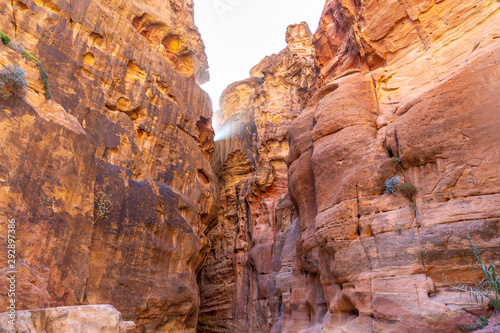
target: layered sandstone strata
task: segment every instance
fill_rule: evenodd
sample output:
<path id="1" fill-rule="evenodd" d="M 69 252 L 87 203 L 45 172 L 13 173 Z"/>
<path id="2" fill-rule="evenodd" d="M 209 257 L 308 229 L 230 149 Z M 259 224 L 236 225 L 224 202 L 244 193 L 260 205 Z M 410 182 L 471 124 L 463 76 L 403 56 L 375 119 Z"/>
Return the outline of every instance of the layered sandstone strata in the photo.
<path id="1" fill-rule="evenodd" d="M 292 299 L 296 300 L 288 317 L 286 313 L 280 330 L 293 333 L 312 326 L 314 331 L 333 332 L 446 332 L 459 331 L 455 324 L 476 323 L 475 302 L 445 284 L 443 274 L 456 281 L 471 282 L 477 278 L 465 261 L 468 234 L 484 254 L 484 260 L 498 260 L 500 255 L 499 226 L 500 178 L 499 167 L 500 157 L 495 148 L 500 140 L 500 118 L 498 90 L 500 86 L 499 3 L 491 1 L 327 1 L 319 29 L 314 39 L 321 71 L 313 96 L 290 130 L 289 180 L 291 197 L 300 215 L 304 239 L 295 256 L 298 268 L 303 262 L 316 264 L 293 273 L 320 278 L 317 290 L 292 289 Z M 310 311 L 309 319 L 294 315 L 305 295 L 323 295 L 326 311 L 318 317 L 316 311 Z M 384 181 L 398 175 L 403 182 L 416 184 L 417 191 L 414 197 L 384 194 Z M 312 309 L 317 303 L 317 297 L 307 298 L 306 304 Z M 317 243 L 307 242 L 311 234 Z"/>
<path id="2" fill-rule="evenodd" d="M 218 125 L 214 155 L 212 161 L 215 170 L 219 175 L 221 203 L 218 224 L 208 233 L 212 246 L 200 279 L 201 301 L 199 330 L 203 332 L 266 332 L 279 320 L 281 303 L 274 281 L 280 267 L 279 259 L 285 238 L 295 217 L 293 207 L 288 195 L 286 158 L 288 154 L 288 130 L 291 124 L 299 115 L 303 107 L 304 95 L 312 84 L 317 72 L 311 40 L 312 35 L 306 23 L 288 27 L 286 38 L 288 46 L 278 54 L 267 57 L 251 70 L 251 78 L 233 84 L 225 90 L 220 100 L 222 125 Z"/>
<path id="3" fill-rule="evenodd" d="M 216 217 L 217 201 L 215 178 L 208 160 L 213 151 L 213 133 L 210 122 L 212 112 L 210 98 L 195 83 L 206 80 L 206 58 L 201 40 L 194 25 L 191 1 L 109 1 L 24 0 L 0 3 L 1 30 L 13 40 L 9 45 L 0 44 L 0 65 L 18 64 L 26 73 L 29 85 L 25 95 L 9 100 L 1 100 L 0 212 L 3 228 L 1 243 L 5 244 L 7 218 L 16 220 L 17 310 L 85 304 L 112 304 L 128 320 L 136 321 L 138 332 L 195 331 L 200 296 L 195 278 L 202 265 L 210 245 L 204 232 Z M 23 48 L 44 65 L 53 99 L 46 101 L 37 63 L 22 56 Z M 2 308 L 9 301 L 5 292 L 8 288 L 6 268 L 1 270 Z"/>
<path id="4" fill-rule="evenodd" d="M 264 83 L 255 77 L 230 86 L 221 98 L 222 118 L 227 120 L 220 130 L 230 134 L 217 144 L 214 164 L 221 180 L 221 208 L 218 227 L 209 233 L 214 245 L 202 275 L 202 304 L 200 321 L 203 332 L 459 332 L 457 324 L 475 324 L 480 314 L 489 314 L 472 299 L 462 295 L 443 281 L 443 274 L 450 279 L 466 283 L 475 281 L 479 275 L 466 262 L 469 235 L 482 253 L 484 261 L 500 259 L 500 168 L 500 155 L 496 148 L 500 140 L 499 80 L 500 76 L 500 15 L 498 2 L 477 0 L 466 1 L 452 0 L 373 1 L 329 0 L 326 5 L 313 42 L 320 70 L 317 80 L 300 99 L 307 104 L 290 127 L 278 117 L 275 121 L 289 139 L 288 179 L 275 176 L 259 169 L 262 152 L 277 151 L 263 144 L 260 124 L 270 120 L 268 114 L 255 112 L 275 103 L 279 105 L 285 98 L 268 94 L 264 104 L 254 97 Z M 283 224 L 281 204 L 270 206 L 267 195 L 276 180 L 288 184 L 291 207 L 287 197 L 283 197 L 289 219 Z M 416 194 L 407 196 L 385 194 L 385 181 L 395 176 L 416 186 Z"/>

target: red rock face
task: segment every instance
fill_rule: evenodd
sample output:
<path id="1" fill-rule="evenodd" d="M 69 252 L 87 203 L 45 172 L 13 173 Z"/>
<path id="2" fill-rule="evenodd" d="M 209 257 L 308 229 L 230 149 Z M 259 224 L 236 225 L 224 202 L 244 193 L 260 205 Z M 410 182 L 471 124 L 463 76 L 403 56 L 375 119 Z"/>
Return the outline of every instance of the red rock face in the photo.
<path id="1" fill-rule="evenodd" d="M 1 31 L 13 40 L 8 46 L 0 42 L 0 65 L 20 65 L 29 85 L 18 97 L 0 100 L 0 206 L 2 253 L 6 253 L 6 219 L 16 219 L 17 310 L 80 305 L 110 304 L 136 325 L 122 323 L 118 312 L 108 308 L 116 322 L 106 326 L 96 319 L 96 328 L 148 332 L 455 332 L 458 324 L 474 324 L 485 309 L 444 283 L 443 274 L 456 282 L 471 283 L 479 277 L 465 262 L 468 234 L 481 251 L 484 261 L 499 262 L 500 143 L 500 59 L 499 2 L 482 0 L 327 0 L 318 31 L 313 36 L 304 23 L 288 27 L 286 49 L 261 61 L 250 73 L 251 78 L 229 86 L 222 97 L 216 138 L 210 124 L 212 113 L 210 100 L 197 84 L 208 79 L 202 41 L 193 22 L 193 1 L 109 1 L 24 0 L 0 3 Z M 81 328 L 84 314 L 78 307 L 37 311 L 57 324 Z M 385 181 L 395 176 L 415 186 L 416 192 L 409 196 L 385 194 Z M 0 306 L 6 308 L 9 270 L 5 261 L 0 270 Z M 47 71 L 52 100 L 45 100 L 47 88 L 41 80 L 37 58 Z M 40 325 L 24 312 L 25 325 Z M 23 56 L 24 49 L 34 58 Z"/>
<path id="2" fill-rule="evenodd" d="M 203 332 L 266 332 L 279 320 L 282 302 L 275 284 L 275 279 L 280 269 L 280 256 L 287 235 L 298 230 L 290 227 L 296 216 L 288 192 L 286 159 L 288 154 L 288 128 L 301 112 L 305 95 L 317 73 L 311 41 L 312 35 L 305 23 L 289 27 L 287 33 L 288 47 L 278 54 L 267 57 L 251 70 L 252 78 L 230 85 L 222 95 L 220 117 L 223 123 L 218 128 L 212 165 L 219 176 L 221 204 L 218 223 L 208 234 L 212 246 L 200 278 L 201 301 L 199 330 Z"/>
<path id="3" fill-rule="evenodd" d="M 19 64 L 26 73 L 29 86 L 26 95 L 10 100 L 1 100 L 1 192 L 2 244 L 6 242 L 6 218 L 17 220 L 18 310 L 85 304 L 110 304 L 123 313 L 124 319 L 135 321 L 138 332 L 194 331 L 197 323 L 199 294 L 196 278 L 210 246 L 205 233 L 217 214 L 216 179 L 208 160 L 213 150 L 213 131 L 210 125 L 212 111 L 209 96 L 194 83 L 206 80 L 206 58 L 201 40 L 194 25 L 191 1 L 23 1 L 0 3 L 1 30 L 14 41 L 8 45 L 0 44 L 0 61 L 2 65 Z M 24 59 L 20 44 L 44 65 L 53 99 L 45 102 L 43 83 L 39 81 L 38 67 L 34 61 Z M 3 295 L 8 285 L 4 268 L 0 274 Z M 2 295 L 1 307 L 9 301 Z"/>
<path id="4" fill-rule="evenodd" d="M 288 193 L 295 209 L 287 208 L 291 219 L 286 229 L 279 232 L 281 206 L 274 210 L 267 204 L 266 187 L 260 189 L 256 184 L 271 184 L 272 177 L 255 167 L 260 151 L 273 151 L 254 138 L 262 137 L 257 124 L 265 118 L 253 112 L 263 104 L 247 96 L 263 83 L 254 79 L 231 85 L 221 99 L 222 119 L 231 119 L 232 135 L 217 147 L 214 164 L 221 178 L 221 208 L 218 226 L 209 233 L 214 245 L 202 275 L 200 328 L 207 332 L 458 332 L 457 324 L 475 324 L 480 306 L 443 282 L 443 274 L 453 280 L 470 284 L 479 277 L 466 262 L 469 235 L 482 252 L 483 260 L 499 261 L 500 190 L 498 142 L 500 142 L 499 75 L 498 3 L 483 1 L 353 1 L 333 0 L 326 3 L 320 26 L 312 40 L 321 72 L 301 102 L 307 104 L 290 126 L 278 119 L 276 126 L 289 137 L 288 174 Z M 416 193 L 407 196 L 385 194 L 385 181 L 394 176 L 415 185 Z M 284 99 L 269 94 L 265 106 Z M 235 101 L 245 101 L 239 108 L 226 107 Z M 257 227 L 264 220 L 273 228 Z"/>
<path id="5" fill-rule="evenodd" d="M 315 41 L 321 72 L 315 94 L 290 130 L 289 181 L 291 198 L 300 214 L 302 231 L 297 238 L 303 242 L 295 249 L 296 275 L 319 277 L 320 283 L 307 285 L 308 294 L 322 294 L 327 310 L 319 320 L 308 319 L 297 310 L 303 302 L 304 288 L 291 289 L 291 315 L 284 315 L 281 331 L 296 332 L 305 327 L 316 327 L 314 331 L 384 332 L 457 331 L 456 323 L 477 322 L 467 310 L 477 306 L 473 300 L 462 297 L 443 282 L 443 274 L 456 281 L 471 282 L 477 277 L 465 262 L 465 250 L 468 246 L 467 235 L 478 245 L 486 259 L 498 260 L 500 255 L 498 202 L 500 181 L 498 170 L 499 155 L 491 152 L 500 138 L 499 98 L 494 92 L 498 87 L 498 29 L 491 20 L 498 16 L 498 4 L 480 2 L 430 1 L 399 2 L 393 1 L 372 1 L 362 2 L 332 1 L 327 3 Z M 401 176 L 402 182 L 415 184 L 417 191 L 413 198 L 386 194 L 384 182 L 394 176 Z M 359 39 L 359 53 L 352 54 L 350 36 Z M 311 308 L 318 300 L 304 301 Z M 395 164 L 390 157 L 399 158 Z"/>

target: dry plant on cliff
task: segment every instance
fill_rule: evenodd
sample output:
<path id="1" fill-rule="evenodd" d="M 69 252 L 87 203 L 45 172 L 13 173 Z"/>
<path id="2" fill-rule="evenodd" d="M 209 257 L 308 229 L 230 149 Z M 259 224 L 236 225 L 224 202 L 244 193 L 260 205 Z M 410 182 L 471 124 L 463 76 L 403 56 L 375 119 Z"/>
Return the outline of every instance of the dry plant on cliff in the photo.
<path id="1" fill-rule="evenodd" d="M 5 99 L 22 94 L 24 91 L 24 89 L 27 85 L 27 83 L 24 71 L 18 66 L 15 67 L 11 66 L 6 66 L 5 69 L 0 71 L 0 98 Z"/>

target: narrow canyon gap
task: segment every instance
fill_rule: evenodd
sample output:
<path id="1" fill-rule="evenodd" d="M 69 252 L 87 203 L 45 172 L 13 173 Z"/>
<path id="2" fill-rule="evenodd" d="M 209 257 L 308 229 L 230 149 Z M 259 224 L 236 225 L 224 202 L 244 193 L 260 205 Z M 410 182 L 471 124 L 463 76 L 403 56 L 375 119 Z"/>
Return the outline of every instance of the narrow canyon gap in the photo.
<path id="1" fill-rule="evenodd" d="M 291 332 L 461 332 L 457 325 L 475 325 L 481 317 L 492 313 L 443 281 L 443 274 L 453 281 L 472 284 L 479 276 L 466 262 L 468 234 L 481 251 L 483 262 L 500 263 L 500 95 L 500 2 L 487 0 L 327 0 L 317 29 L 295 21 L 283 33 L 288 45 L 249 69 L 249 78 L 227 86 L 214 117 L 210 97 L 198 86 L 209 79 L 207 55 L 192 14 L 196 7 L 191 0 L 124 1 L 120 0 L 17 0 L 0 2 L 0 31 L 9 38 L 0 42 L 0 65 L 21 67 L 28 83 L 23 94 L 0 101 L 0 252 L 7 254 L 7 219 L 16 219 L 16 305 L 19 312 L 15 328 L 35 332 Z M 416 193 L 406 196 L 385 193 L 385 181 L 394 177 L 415 185 Z M 7 261 L 0 261 L 0 307 L 7 310 L 9 285 Z M 11 330 L 5 313 L 1 314 L 0 328 Z"/>

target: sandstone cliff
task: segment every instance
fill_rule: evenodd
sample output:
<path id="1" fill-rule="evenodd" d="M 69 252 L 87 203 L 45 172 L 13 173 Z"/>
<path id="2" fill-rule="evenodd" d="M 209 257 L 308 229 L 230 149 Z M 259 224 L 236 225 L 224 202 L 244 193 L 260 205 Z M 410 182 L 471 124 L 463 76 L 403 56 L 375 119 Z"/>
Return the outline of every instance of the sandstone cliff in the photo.
<path id="1" fill-rule="evenodd" d="M 289 180 L 293 199 L 311 192 L 311 200 L 296 203 L 300 215 L 314 206 L 317 212 L 304 223 L 315 234 L 318 245 L 317 269 L 328 311 L 321 325 L 323 330 L 392 332 L 411 331 L 458 331 L 455 323 L 476 322 L 466 310 L 476 306 L 474 302 L 445 285 L 442 279 L 442 273 L 455 280 L 470 282 L 476 278 L 465 261 L 464 250 L 468 245 L 467 234 L 480 247 L 485 259 L 499 259 L 500 250 L 499 233 L 499 156 L 494 150 L 500 140 L 499 98 L 495 92 L 499 86 L 499 3 L 490 1 L 331 1 L 327 2 L 314 42 L 321 68 L 317 92 L 290 131 Z M 416 184 L 416 196 L 409 198 L 384 194 L 384 181 L 398 174 L 404 182 Z M 304 191 L 304 172 L 311 181 L 308 192 Z"/>
<path id="2" fill-rule="evenodd" d="M 7 218 L 17 221 L 17 310 L 88 304 L 111 304 L 123 314 L 124 319 L 136 321 L 138 332 L 195 331 L 200 296 L 195 277 L 204 262 L 209 246 L 205 231 L 216 217 L 217 197 L 215 178 L 208 160 L 213 150 L 210 98 L 195 84 L 208 78 L 204 47 L 193 21 L 193 2 L 188 0 L 136 1 L 114 1 L 23 0 L 0 2 L 1 31 L 12 40 L 9 44 L 0 43 L 0 65 L 17 64 L 25 71 L 29 85 L 26 94 L 10 100 L 1 100 L 0 214 L 2 221 L 1 243 L 5 244 Z M 1 308 L 9 301 L 5 292 L 8 288 L 6 268 L 1 270 Z M 39 79 L 40 63 L 48 75 L 48 87 Z"/>
<path id="3" fill-rule="evenodd" d="M 465 261 L 469 234 L 487 260 L 500 260 L 500 155 L 496 149 L 500 141 L 499 78 L 500 3 L 494 1 L 426 0 L 380 1 L 328 0 L 309 54 L 315 53 L 320 72 L 311 86 L 310 80 L 297 95 L 273 93 L 258 97 L 276 72 L 264 74 L 264 81 L 258 75 L 228 87 L 221 98 L 221 118 L 225 120 L 212 162 L 220 180 L 221 206 L 218 226 L 208 233 L 214 244 L 202 273 L 200 329 L 206 332 L 460 332 L 456 324 L 474 324 L 481 307 L 443 282 L 443 274 L 456 281 L 473 282 L 478 276 Z M 409 196 L 385 194 L 385 181 L 399 175 L 401 183 L 414 184 L 417 192 Z M 281 167 L 265 168 L 267 159 L 288 150 L 288 178 L 283 175 Z M 287 119 L 270 116 L 275 104 L 299 116 L 290 125 Z M 289 137 L 289 145 L 263 140 L 275 127 L 283 138 Z M 298 97 L 304 108 L 281 103 Z M 296 76 L 297 71 L 283 72 L 285 82 Z M 260 73 L 261 63 L 252 73 Z M 261 127 L 272 121 L 272 127 Z M 288 191 L 280 185 L 288 183 Z"/>
<path id="4" fill-rule="evenodd" d="M 16 0 L 0 2 L 1 31 L 0 66 L 19 65 L 26 74 L 28 85 L 23 95 L 0 100 L 0 208 L 2 253 L 6 253 L 7 219 L 16 219 L 17 310 L 30 309 L 20 314 L 17 328 L 51 332 L 97 330 L 108 332 L 385 332 L 458 332 L 457 324 L 474 324 L 485 309 L 444 283 L 443 274 L 456 281 L 471 282 L 477 278 L 465 261 L 468 234 L 478 246 L 485 260 L 500 260 L 500 152 L 500 115 L 498 90 L 500 86 L 500 2 L 491 0 L 328 0 L 314 36 L 305 23 L 290 26 L 286 32 L 287 49 L 264 59 L 250 71 L 250 78 L 230 85 L 221 98 L 215 139 L 211 124 L 211 101 L 198 85 L 208 79 L 206 54 L 194 21 L 192 0 L 123 1 L 119 0 Z M 385 181 L 396 176 L 416 187 L 415 195 L 385 194 Z M 9 268 L 5 260 L 0 268 L 0 306 L 6 308 Z M 2 314 L 0 328 L 6 328 Z"/>
<path id="5" fill-rule="evenodd" d="M 224 92 L 220 100 L 220 117 L 222 125 L 216 124 L 217 132 L 214 155 L 211 160 L 215 171 L 219 176 L 221 205 L 218 223 L 208 234 L 212 247 L 201 275 L 200 287 L 201 291 L 200 328 L 201 332 L 265 332 L 279 319 L 282 303 L 274 281 L 280 269 L 279 254 L 283 248 L 285 237 L 295 216 L 294 210 L 288 195 L 287 170 L 286 161 L 288 153 L 288 128 L 302 111 L 305 94 L 312 85 L 317 72 L 311 40 L 312 35 L 306 23 L 289 26 L 286 34 L 287 48 L 277 54 L 267 57 L 251 70 L 251 78 L 230 85 Z"/>

